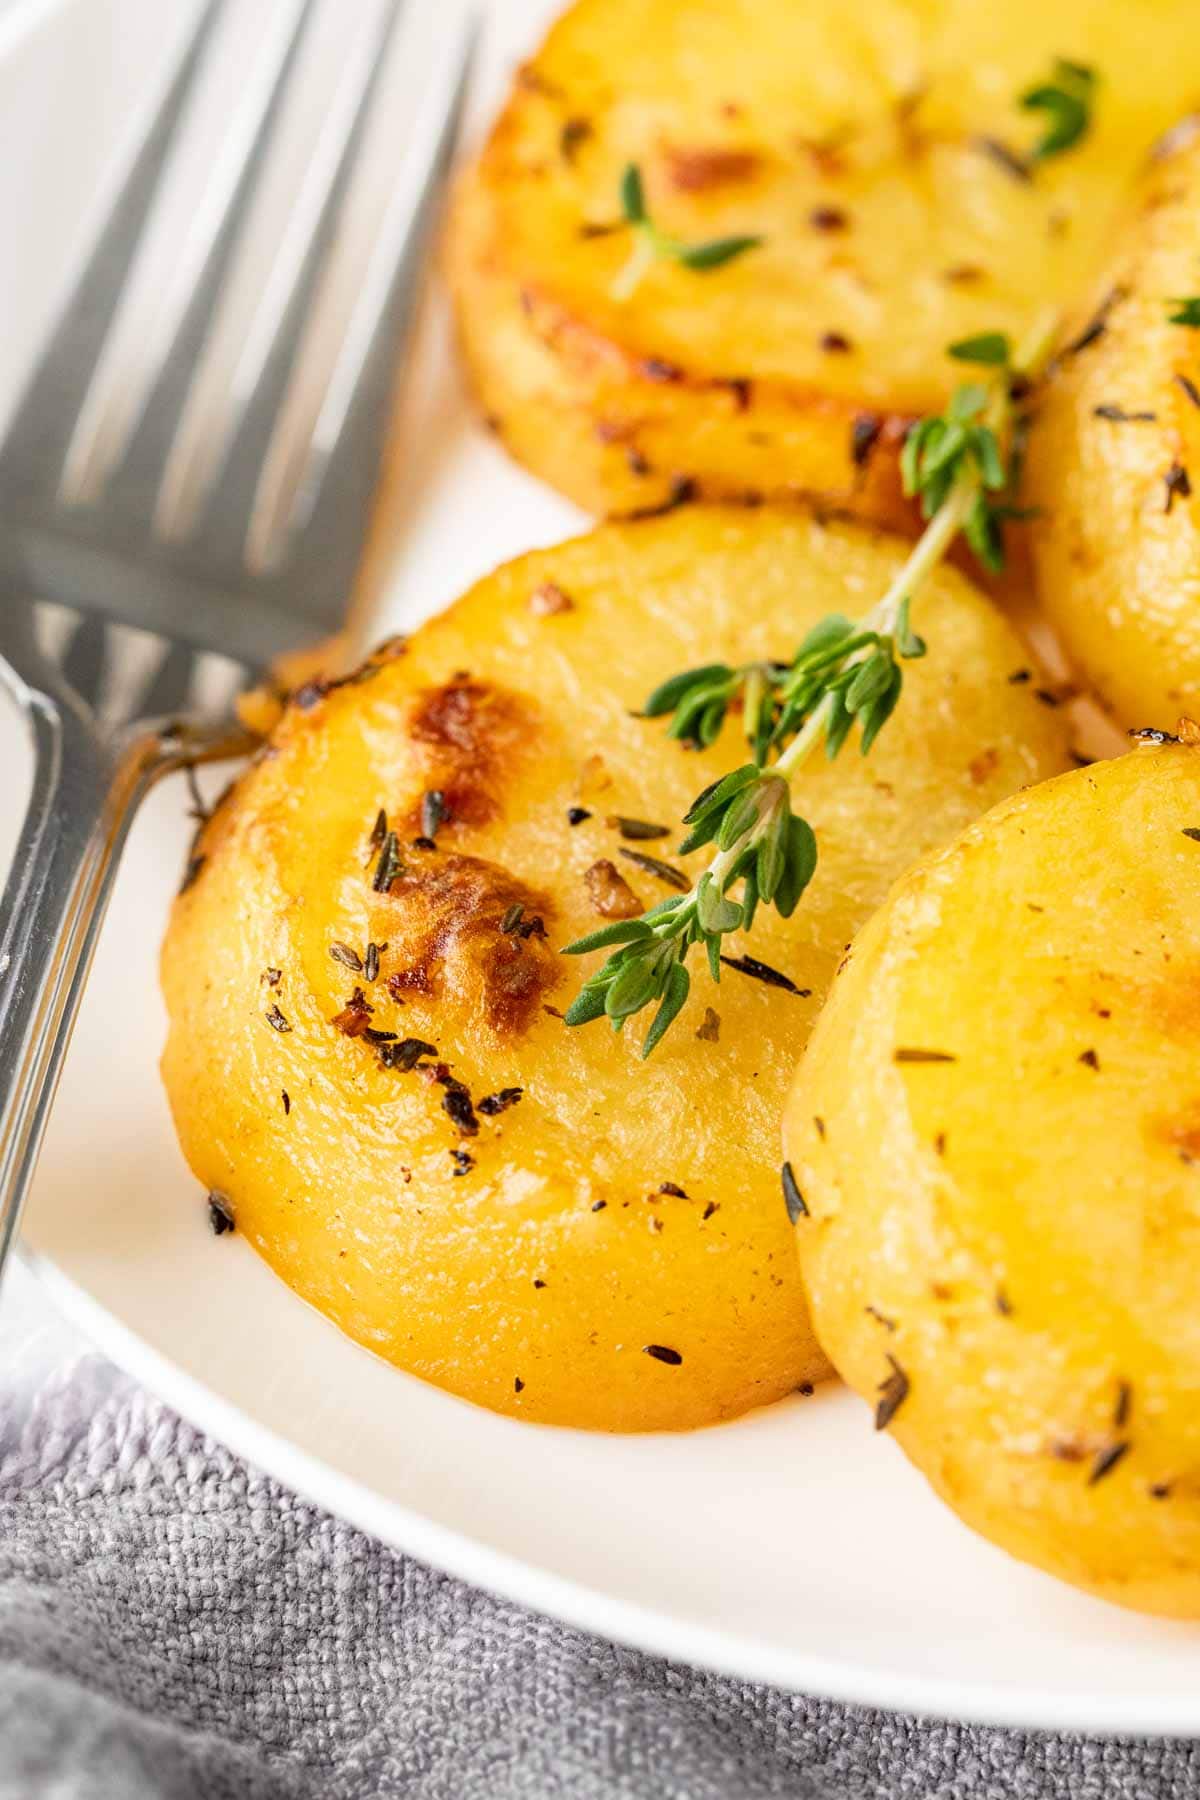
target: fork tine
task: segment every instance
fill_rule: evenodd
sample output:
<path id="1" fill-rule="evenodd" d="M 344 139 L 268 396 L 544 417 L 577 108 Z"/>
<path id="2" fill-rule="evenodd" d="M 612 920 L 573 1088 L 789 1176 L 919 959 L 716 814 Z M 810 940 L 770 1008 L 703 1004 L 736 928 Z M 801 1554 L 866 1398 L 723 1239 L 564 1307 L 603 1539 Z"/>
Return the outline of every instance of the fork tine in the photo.
<path id="1" fill-rule="evenodd" d="M 388 208 L 315 420 L 304 414 L 304 397 L 295 387 L 285 400 L 254 497 L 246 548 L 247 564 L 257 572 L 274 572 L 285 562 L 309 561 L 319 544 L 319 579 L 329 593 L 347 593 L 357 564 L 392 405 L 392 372 L 412 319 L 443 174 L 453 151 L 479 35 L 479 16 L 466 12 L 442 75 L 422 107 L 410 160 L 411 178 L 399 183 Z M 335 494 L 326 478 L 336 452 L 339 466 Z"/>
<path id="2" fill-rule="evenodd" d="M 206 0 L 196 25 L 171 74 L 163 97 L 143 130 L 85 264 L 65 302 L 13 414 L 0 451 L 0 487 L 13 499 L 51 498 L 57 489 L 66 449 L 80 409 L 81 396 L 101 354 L 157 190 L 159 169 L 177 129 L 205 47 L 226 0 Z"/>
<path id="3" fill-rule="evenodd" d="M 219 480 L 226 492 L 214 509 L 227 544 L 230 511 L 243 518 L 232 551 L 239 559 L 245 527 L 238 468 L 249 464 L 250 483 L 259 469 L 302 337 L 314 294 L 404 0 L 387 0 L 373 30 L 361 33 L 355 53 L 344 67 L 273 263 L 250 322 L 228 389 L 206 393 L 204 365 L 199 369 L 167 463 L 156 510 L 158 535 L 177 542 L 192 531 Z"/>
<path id="4" fill-rule="evenodd" d="M 315 0 L 277 0 L 276 15 L 223 139 L 205 194 L 162 293 L 157 298 L 149 333 L 139 342 L 136 366 L 131 370 L 114 337 L 106 343 L 71 439 L 63 472 L 62 497 L 69 504 L 94 504 L 114 470 L 134 448 L 135 435 L 143 438 L 143 447 L 160 468 L 187 392 L 194 357 L 171 357 L 177 343 L 202 343 L 221 291 L 224 274 L 251 203 L 257 179 Z"/>
<path id="5" fill-rule="evenodd" d="M 89 616 L 82 619 L 66 651 L 61 665 L 63 676 L 76 693 L 94 709 L 99 704 L 108 663 L 108 627 L 106 622 L 97 616 Z"/>

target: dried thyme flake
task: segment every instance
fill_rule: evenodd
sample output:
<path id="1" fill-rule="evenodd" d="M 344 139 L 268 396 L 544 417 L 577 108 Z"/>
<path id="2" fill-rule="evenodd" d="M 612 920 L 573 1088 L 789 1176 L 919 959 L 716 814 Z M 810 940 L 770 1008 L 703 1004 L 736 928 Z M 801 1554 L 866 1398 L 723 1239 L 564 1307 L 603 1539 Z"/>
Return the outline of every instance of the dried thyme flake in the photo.
<path id="1" fill-rule="evenodd" d="M 690 885 L 689 879 L 683 871 L 671 864 L 646 854 L 628 849 L 622 846 L 618 853 L 652 876 L 680 892 L 688 892 Z"/>
<path id="2" fill-rule="evenodd" d="M 893 1051 L 893 1062 L 900 1064 L 923 1064 L 952 1063 L 958 1060 L 957 1054 L 940 1050 L 917 1047 L 899 1047 Z"/>
<path id="3" fill-rule="evenodd" d="M 1190 478 L 1186 469 L 1178 460 L 1174 460 L 1163 477 L 1165 493 L 1164 513 L 1168 514 L 1172 512 L 1176 498 L 1185 499 L 1190 498 L 1192 491 Z"/>
<path id="4" fill-rule="evenodd" d="M 380 893 L 390 893 L 393 883 L 402 872 L 402 863 L 397 832 L 389 830 L 384 837 L 372 882 L 373 891 Z"/>
<path id="5" fill-rule="evenodd" d="M 525 1090 L 519 1086 L 510 1086 L 481 1098 L 477 1105 L 477 1111 L 488 1117 L 493 1117 L 503 1112 L 521 1100 Z"/>
<path id="6" fill-rule="evenodd" d="M 442 1099 L 442 1108 L 462 1135 L 467 1136 L 477 1135 L 478 1123 L 470 1094 L 466 1085 L 449 1076 L 444 1083 L 447 1090 Z"/>
<path id="7" fill-rule="evenodd" d="M 630 817 L 614 814 L 607 817 L 605 823 L 611 829 L 617 830 L 623 838 L 630 840 L 650 840 L 657 839 L 670 835 L 670 827 Z"/>
<path id="8" fill-rule="evenodd" d="M 809 1216 L 809 1208 L 800 1190 L 790 1161 L 784 1161 L 781 1170 L 781 1185 L 789 1222 L 794 1225 L 800 1218 Z"/>
<path id="9" fill-rule="evenodd" d="M 344 942 L 335 940 L 329 947 L 329 955 L 335 961 L 356 973 L 361 973 L 363 969 L 363 964 L 362 960 L 354 949 Z"/>
<path id="10" fill-rule="evenodd" d="M 720 1028 L 720 1017 L 711 1006 L 706 1006 L 702 1022 L 695 1034 L 700 1041 L 714 1043 L 719 1042 Z"/>
<path id="11" fill-rule="evenodd" d="M 408 1072 L 414 1069 L 422 1057 L 437 1057 L 437 1046 L 415 1037 L 409 1037 L 386 1045 L 381 1048 L 379 1058 L 381 1065 L 385 1068 Z"/>
<path id="12" fill-rule="evenodd" d="M 980 134 L 971 139 L 973 148 L 990 158 L 1000 169 L 1014 179 L 1028 185 L 1032 180 L 1031 171 L 1025 159 L 1001 140 L 993 136 Z"/>
<path id="13" fill-rule="evenodd" d="M 441 824 L 447 821 L 451 815 L 442 790 L 432 788 L 424 793 L 421 804 L 421 836 L 432 843 Z"/>
<path id="14" fill-rule="evenodd" d="M 866 465 L 883 429 L 883 420 L 879 414 L 870 412 L 859 412 L 853 419 L 851 428 L 850 453 L 853 466 L 860 469 Z"/>
<path id="15" fill-rule="evenodd" d="M 218 1190 L 211 1190 L 207 1196 L 207 1203 L 209 1222 L 214 1235 L 219 1236 L 232 1232 L 236 1229 L 234 1217 L 228 1198 Z"/>
<path id="16" fill-rule="evenodd" d="M 799 997 L 810 997 L 812 990 L 799 987 L 791 978 L 755 957 L 745 954 L 739 957 L 721 955 L 720 960 L 723 965 L 756 980 Z"/>
<path id="17" fill-rule="evenodd" d="M 1088 1475 L 1087 1486 L 1094 1486 L 1110 1474 L 1130 1450 L 1131 1446 L 1129 1440 L 1121 1440 L 1111 1444 L 1096 1455 Z"/>
<path id="18" fill-rule="evenodd" d="M 874 1424 L 877 1432 L 886 1429 L 909 1394 L 910 1384 L 908 1376 L 894 1356 L 888 1353 L 887 1360 L 890 1366 L 890 1373 L 879 1385 Z"/>
<path id="19" fill-rule="evenodd" d="M 273 1029 L 281 1034 L 290 1032 L 293 1028 L 277 1004 L 273 1004 L 264 1016 Z"/>
<path id="20" fill-rule="evenodd" d="M 683 1358 L 680 1352 L 670 1347 L 657 1344 L 648 1344 L 642 1348 L 645 1354 L 669 1366 L 678 1366 L 682 1364 Z"/>

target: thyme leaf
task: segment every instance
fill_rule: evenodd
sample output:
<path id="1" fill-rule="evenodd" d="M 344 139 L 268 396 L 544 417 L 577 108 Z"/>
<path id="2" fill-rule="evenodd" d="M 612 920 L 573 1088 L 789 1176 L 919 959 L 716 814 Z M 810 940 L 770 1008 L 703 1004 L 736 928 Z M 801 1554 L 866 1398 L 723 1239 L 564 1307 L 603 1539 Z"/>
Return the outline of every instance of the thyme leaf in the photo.
<path id="1" fill-rule="evenodd" d="M 1200 329 L 1200 296 L 1173 298 L 1167 301 L 1168 310 L 1168 322 L 1192 329 Z"/>
<path id="2" fill-rule="evenodd" d="M 1046 115 L 1046 129 L 1028 153 L 1028 162 L 1035 166 L 1074 147 L 1089 131 L 1096 83 L 1096 72 L 1091 67 L 1061 58 L 1056 58 L 1049 79 L 1032 86 L 1020 95 L 1019 102 L 1025 111 L 1040 111 Z"/>
<path id="3" fill-rule="evenodd" d="M 690 243 L 672 237 L 656 225 L 649 213 L 641 170 L 635 162 L 624 167 L 620 181 L 619 194 L 622 222 L 633 233 L 634 243 L 629 258 L 614 280 L 611 290 L 613 298 L 622 301 L 629 300 L 650 267 L 657 261 L 673 262 L 694 272 L 708 272 L 719 268 L 760 245 L 763 238 L 753 234 L 738 234 Z"/>

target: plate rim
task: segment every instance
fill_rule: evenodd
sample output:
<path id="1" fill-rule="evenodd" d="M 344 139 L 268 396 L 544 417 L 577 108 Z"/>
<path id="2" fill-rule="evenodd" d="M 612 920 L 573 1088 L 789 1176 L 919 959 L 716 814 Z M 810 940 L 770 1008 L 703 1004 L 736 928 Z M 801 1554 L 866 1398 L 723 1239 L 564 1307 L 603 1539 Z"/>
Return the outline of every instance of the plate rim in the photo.
<path id="1" fill-rule="evenodd" d="M 1109 1700 L 1083 1689 L 1049 1691 L 879 1670 L 818 1652 L 768 1646 L 748 1635 L 682 1622 L 652 1607 L 639 1606 L 480 1542 L 410 1506 L 388 1498 L 298 1446 L 174 1362 L 67 1274 L 50 1255 L 20 1241 L 15 1253 L 56 1307 L 99 1351 L 186 1421 L 313 1504 L 405 1555 L 502 1599 L 603 1640 L 730 1679 L 769 1685 L 784 1691 L 951 1724 L 1117 1738 L 1200 1738 L 1200 1715 L 1183 1716 L 1183 1701 L 1147 1693 L 1129 1695 L 1120 1719 L 1113 1719 Z"/>

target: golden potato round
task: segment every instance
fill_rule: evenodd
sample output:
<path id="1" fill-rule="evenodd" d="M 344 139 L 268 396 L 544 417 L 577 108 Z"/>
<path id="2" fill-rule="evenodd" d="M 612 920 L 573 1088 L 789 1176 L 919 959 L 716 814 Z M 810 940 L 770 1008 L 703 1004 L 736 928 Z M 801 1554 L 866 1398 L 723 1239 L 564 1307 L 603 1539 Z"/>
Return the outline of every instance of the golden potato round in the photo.
<path id="1" fill-rule="evenodd" d="M 619 818 L 673 828 L 700 787 L 746 759 L 734 720 L 713 750 L 690 754 L 633 711 L 663 676 L 717 656 L 789 655 L 800 635 L 830 609 L 861 610 L 885 587 L 904 548 L 896 540 L 791 514 L 710 509 L 605 530 L 509 564 L 346 686 L 300 691 L 263 754 L 209 823 L 171 923 L 161 966 L 171 1025 L 163 1069 L 184 1149 L 200 1181 L 227 1196 L 239 1229 L 297 1291 L 377 1353 L 464 1396 L 532 1419 L 615 1429 L 686 1427 L 725 1418 L 828 1371 L 806 1320 L 779 1178 L 779 1116 L 795 1057 L 847 940 L 904 865 L 1006 793 L 1065 764 L 1063 721 L 1012 676 L 1027 660 L 1009 625 L 954 571 L 937 576 L 918 606 L 929 657 L 906 667 L 907 694 L 871 756 L 813 770 L 803 800 L 821 838 L 822 862 L 809 896 L 789 924 L 764 911 L 744 947 L 795 982 L 794 994 L 728 969 L 718 988 L 698 972 L 691 1001 L 651 1060 L 639 1060 L 640 1021 L 618 1039 L 603 1022 L 571 1031 L 560 1016 L 599 957 L 563 959 L 560 947 L 614 915 L 641 910 L 672 892 L 640 856 L 701 870 L 701 854 L 677 860 L 674 838 L 623 837 Z M 401 869 L 388 893 L 378 888 L 380 809 L 397 835 Z M 445 800 L 434 842 L 414 843 L 435 823 L 426 793 Z"/>
<path id="2" fill-rule="evenodd" d="M 1039 511 L 1030 528 L 1037 583 L 1043 605 L 1073 663 L 1122 725 L 1172 727 L 1180 713 L 1200 712 L 1200 530 L 1191 485 L 1200 482 L 1200 331 L 1171 321 L 1172 298 L 1200 293 L 1200 137 L 1153 165 L 1116 257 L 1069 350 L 1046 385 L 1027 461 L 1027 495 Z"/>
<path id="3" fill-rule="evenodd" d="M 840 1372 L 871 1404 L 940 1494 L 966 1522 L 1013 1553 L 1109 1600 L 1148 1611 L 1200 1617 L 1200 1323 L 1195 1294 L 1200 1255 L 1200 841 L 1200 749 L 1149 748 L 1063 776 L 1007 801 L 902 880 L 860 936 L 806 1050 L 785 1113 L 785 1148 L 809 1211 L 797 1224 L 802 1273 L 817 1334 Z"/>
<path id="4" fill-rule="evenodd" d="M 577 0 L 526 67 L 457 203 L 448 251 L 464 349 L 484 411 L 516 457 L 594 513 L 624 513 L 663 505 L 682 490 L 710 498 L 809 496 L 902 529 L 912 523 L 897 480 L 897 448 L 912 417 L 940 408 L 961 372 L 946 346 L 979 331 L 1006 330 L 1018 339 L 1045 304 L 1073 304 L 1105 251 L 1128 184 L 1157 136 L 1195 102 L 1200 86 L 1200 41 L 1191 0 L 1011 0 L 1001 7 L 976 0 L 878 0 L 856 13 L 837 0 Z M 631 160 L 641 167 L 652 220 L 687 245 L 742 233 L 761 236 L 761 246 L 703 273 L 660 259 L 628 300 L 613 297 L 613 282 L 631 252 L 619 205 L 620 172 Z M 1020 94 L 1051 76 L 1057 56 L 1093 66 L 1097 82 L 1092 129 L 1076 146 L 1030 171 L 1021 163 L 1047 122 L 1019 105 Z"/>

